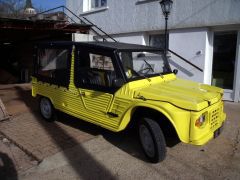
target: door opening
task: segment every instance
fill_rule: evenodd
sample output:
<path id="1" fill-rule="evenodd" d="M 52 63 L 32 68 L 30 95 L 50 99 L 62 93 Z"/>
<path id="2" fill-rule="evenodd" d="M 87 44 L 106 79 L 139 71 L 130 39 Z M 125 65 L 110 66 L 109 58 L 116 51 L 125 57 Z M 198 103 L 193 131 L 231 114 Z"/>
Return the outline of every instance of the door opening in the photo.
<path id="1" fill-rule="evenodd" d="M 237 32 L 233 31 L 229 32 L 216 32 L 214 35 L 214 47 L 213 60 L 212 81 L 212 85 L 223 88 L 224 89 L 233 90 L 234 82 L 234 72 L 235 66 L 236 52 L 237 36 Z"/>

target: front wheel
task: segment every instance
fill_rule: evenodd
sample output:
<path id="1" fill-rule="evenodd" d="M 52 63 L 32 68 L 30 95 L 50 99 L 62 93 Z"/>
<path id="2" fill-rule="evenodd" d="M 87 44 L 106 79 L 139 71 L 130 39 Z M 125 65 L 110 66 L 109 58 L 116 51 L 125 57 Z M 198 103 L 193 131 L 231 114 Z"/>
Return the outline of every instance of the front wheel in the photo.
<path id="1" fill-rule="evenodd" d="M 164 136 L 160 127 L 158 123 L 152 119 L 148 118 L 142 118 L 140 122 L 139 123 L 138 130 L 139 140 L 145 155 L 149 160 L 149 161 L 153 163 L 157 163 L 162 161 L 165 159 L 166 155 L 166 144 Z"/>

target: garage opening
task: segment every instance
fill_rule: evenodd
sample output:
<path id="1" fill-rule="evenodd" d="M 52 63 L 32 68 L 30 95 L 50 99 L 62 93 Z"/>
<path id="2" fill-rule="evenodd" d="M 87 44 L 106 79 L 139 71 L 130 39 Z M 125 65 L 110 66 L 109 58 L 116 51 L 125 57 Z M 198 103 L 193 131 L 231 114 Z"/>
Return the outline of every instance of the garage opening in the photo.
<path id="1" fill-rule="evenodd" d="M 30 82 L 33 66 L 34 46 L 36 42 L 43 41 L 72 41 L 72 33 L 79 33 L 88 34 L 91 26 L 86 24 L 71 24 L 67 22 L 58 20 L 28 20 L 16 19 L 0 18 L 0 80 L 0 84 L 7 84 L 26 83 Z"/>
<path id="2" fill-rule="evenodd" d="M 234 32 L 216 32 L 214 35 L 214 46 L 213 63 L 212 84 L 213 85 L 226 89 L 231 90 L 233 90 L 234 71 L 235 69 L 236 50 L 237 38 L 237 32 L 233 31 Z"/>

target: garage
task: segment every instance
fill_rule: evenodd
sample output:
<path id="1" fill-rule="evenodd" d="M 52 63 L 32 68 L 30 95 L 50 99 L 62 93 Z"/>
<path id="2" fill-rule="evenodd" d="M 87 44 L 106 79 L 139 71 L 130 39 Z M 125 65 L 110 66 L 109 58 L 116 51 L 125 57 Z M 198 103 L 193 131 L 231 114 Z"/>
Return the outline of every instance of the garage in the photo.
<path id="1" fill-rule="evenodd" d="M 91 26 L 86 24 L 82 24 L 70 23 L 64 19 L 59 18 L 41 19 L 33 18 L 35 19 L 20 19 L 0 18 L 0 78 L 0 84 L 8 84 L 25 83 L 30 82 L 33 65 L 32 61 L 34 54 L 34 44 L 41 41 L 72 41 L 72 34 L 75 33 L 88 34 Z M 56 14 L 53 16 L 56 17 Z"/>

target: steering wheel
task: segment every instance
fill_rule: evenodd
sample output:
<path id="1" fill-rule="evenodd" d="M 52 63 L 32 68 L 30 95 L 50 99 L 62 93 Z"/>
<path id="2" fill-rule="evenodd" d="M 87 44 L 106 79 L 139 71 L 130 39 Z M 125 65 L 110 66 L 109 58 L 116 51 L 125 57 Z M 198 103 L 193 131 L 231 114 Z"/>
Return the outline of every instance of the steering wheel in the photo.
<path id="1" fill-rule="evenodd" d="M 147 65 L 148 67 L 141 70 L 140 69 L 141 72 L 145 70 L 148 70 L 147 73 L 151 70 L 153 73 L 154 71 L 154 70 L 150 64 L 144 59 L 143 60 Z"/>
<path id="2" fill-rule="evenodd" d="M 127 66 L 127 69 L 130 70 L 130 71 L 129 75 L 130 73 L 129 77 L 138 76 L 142 76 L 139 74 L 140 73 L 136 71 L 132 68 Z"/>
<path id="3" fill-rule="evenodd" d="M 151 68 L 153 67 L 146 67 L 146 68 L 139 70 L 138 73 L 141 74 L 143 73 L 143 71 L 147 70 L 146 74 L 149 74 L 147 73 L 151 70 L 153 72 L 155 71 Z"/>

